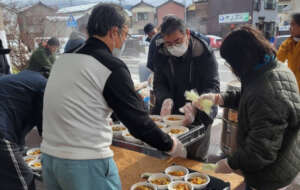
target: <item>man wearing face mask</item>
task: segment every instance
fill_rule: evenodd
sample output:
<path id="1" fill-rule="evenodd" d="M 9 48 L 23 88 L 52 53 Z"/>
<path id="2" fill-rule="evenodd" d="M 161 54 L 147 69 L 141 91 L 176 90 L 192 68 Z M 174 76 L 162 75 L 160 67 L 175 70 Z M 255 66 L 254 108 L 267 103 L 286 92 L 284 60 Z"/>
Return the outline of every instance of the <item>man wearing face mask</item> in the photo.
<path id="1" fill-rule="evenodd" d="M 277 53 L 277 57 L 279 61 L 286 62 L 284 61 L 288 60 L 288 67 L 292 70 L 296 77 L 298 84 L 300 90 L 300 13 L 296 13 L 291 16 L 290 30 L 291 36 L 291 37 L 284 41 L 280 47 Z"/>
<path id="2" fill-rule="evenodd" d="M 197 143 L 188 148 L 188 157 L 192 159 L 202 160 L 206 160 L 206 157 L 209 145 L 210 131 L 211 120 L 216 116 L 217 110 L 215 106 L 209 118 L 203 111 L 196 111 L 189 103 L 188 105 L 184 95 L 185 91 L 188 90 L 194 89 L 200 94 L 210 92 L 214 93 L 219 92 L 219 79 L 217 61 L 212 51 L 204 40 L 193 33 L 193 34 L 185 26 L 182 20 L 172 16 L 165 19 L 161 26 L 161 38 L 156 39 L 156 49 L 153 55 L 152 61 L 155 63 L 154 88 L 156 99 L 154 110 L 153 109 L 154 114 L 159 114 L 163 116 L 171 114 L 180 114 L 179 108 L 184 107 L 182 110 L 185 112 L 185 124 L 187 125 L 192 123 L 197 124 L 202 123 L 209 127 L 205 137 Z"/>
<path id="3" fill-rule="evenodd" d="M 43 178 L 46 188 L 50 190 L 116 190 L 122 189 L 117 167 L 113 159 L 113 153 L 110 148 L 112 140 L 112 129 L 108 124 L 107 119 L 113 111 L 117 114 L 120 120 L 128 129 L 133 136 L 160 150 L 165 151 L 172 156 L 186 157 L 186 151 L 183 145 L 176 139 L 161 131 L 149 117 L 143 106 L 143 102 L 135 91 L 128 68 L 119 58 L 120 50 L 128 35 L 128 27 L 125 17 L 125 13 L 121 7 L 109 4 L 101 4 L 93 10 L 88 22 L 88 30 L 89 38 L 83 47 L 73 53 L 64 54 L 56 61 L 51 72 L 45 91 L 43 117 L 43 140 L 41 145 L 43 168 Z"/>

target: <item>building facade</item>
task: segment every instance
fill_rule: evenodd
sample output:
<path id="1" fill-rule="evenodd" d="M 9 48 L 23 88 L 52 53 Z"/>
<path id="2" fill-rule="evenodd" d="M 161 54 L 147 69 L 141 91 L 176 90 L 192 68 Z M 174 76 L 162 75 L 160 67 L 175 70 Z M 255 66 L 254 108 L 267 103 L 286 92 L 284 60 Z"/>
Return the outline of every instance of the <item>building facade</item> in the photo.
<path id="1" fill-rule="evenodd" d="M 132 33 L 135 34 L 144 34 L 143 27 L 148 23 L 156 24 L 155 15 L 156 12 L 155 7 L 147 3 L 146 3 L 142 0 L 142 1 L 132 7 L 131 8 L 130 10 L 132 14 Z"/>
<path id="2" fill-rule="evenodd" d="M 238 26 L 244 24 L 250 23 L 249 17 L 251 14 L 252 3 L 250 2 L 253 0 L 228 0 L 224 1 L 214 0 L 209 0 L 208 8 L 209 12 L 208 17 L 208 33 L 211 34 L 220 36 L 224 36 L 233 29 Z M 248 19 L 239 19 L 239 17 L 244 15 L 248 15 Z"/>
<path id="3" fill-rule="evenodd" d="M 46 5 L 41 2 L 38 3 L 32 6 L 21 9 L 18 14 L 18 21 L 20 28 L 21 38 L 24 43 L 28 46 L 30 50 L 34 50 L 34 38 L 39 37 L 44 37 L 45 35 L 45 27 L 43 24 L 46 19 L 47 16 L 55 16 L 57 10 Z"/>
<path id="4" fill-rule="evenodd" d="M 262 31 L 267 38 L 272 38 L 276 34 L 277 18 L 277 0 L 229 0 L 225 1 L 213 0 L 209 0 L 209 4 L 208 27 L 208 33 L 217 35 L 221 36 L 225 36 L 229 32 L 235 28 L 241 25 L 246 24 L 250 24 L 256 27 Z"/>
<path id="5" fill-rule="evenodd" d="M 278 15 L 277 8 L 277 0 L 254 0 L 253 3 L 252 20 L 252 24 L 258 28 L 259 30 L 263 32 L 265 37 L 269 39 L 273 38 L 276 34 L 276 29 L 278 25 L 278 20 L 277 13 Z"/>
<path id="6" fill-rule="evenodd" d="M 186 10 L 186 22 L 189 28 L 193 29 L 192 30 L 206 34 L 207 34 L 208 8 L 208 0 L 197 0 L 199 1 L 194 1 Z"/>
<path id="7" fill-rule="evenodd" d="M 185 6 L 182 4 L 173 0 L 169 0 L 164 3 L 160 5 L 156 8 L 157 19 L 157 23 L 159 26 L 162 22 L 164 17 L 167 16 L 175 16 L 183 20 L 185 20 Z"/>

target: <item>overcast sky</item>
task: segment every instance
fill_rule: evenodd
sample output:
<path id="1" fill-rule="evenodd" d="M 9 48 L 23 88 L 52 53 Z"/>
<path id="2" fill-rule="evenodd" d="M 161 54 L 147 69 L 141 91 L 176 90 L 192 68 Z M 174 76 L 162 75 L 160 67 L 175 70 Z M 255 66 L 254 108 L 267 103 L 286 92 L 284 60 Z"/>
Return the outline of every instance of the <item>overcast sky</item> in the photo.
<path id="1" fill-rule="evenodd" d="M 46 4 L 52 4 L 50 5 L 61 4 L 71 4 L 71 2 L 74 4 L 82 3 L 97 2 L 111 2 L 111 1 L 115 2 L 119 2 L 119 0 L 40 0 L 43 2 Z M 11 3 L 16 2 L 23 5 L 24 4 L 32 4 L 38 2 L 39 0 L 0 0 L 1 2 L 6 3 Z M 167 0 L 145 0 L 143 1 L 154 5 L 158 5 L 162 3 Z M 129 5 L 127 4 L 133 5 L 141 1 L 139 0 L 121 0 L 122 2 L 122 4 Z M 193 1 L 191 0 L 175 0 L 184 4 L 186 1 L 186 5 L 190 4 Z"/>

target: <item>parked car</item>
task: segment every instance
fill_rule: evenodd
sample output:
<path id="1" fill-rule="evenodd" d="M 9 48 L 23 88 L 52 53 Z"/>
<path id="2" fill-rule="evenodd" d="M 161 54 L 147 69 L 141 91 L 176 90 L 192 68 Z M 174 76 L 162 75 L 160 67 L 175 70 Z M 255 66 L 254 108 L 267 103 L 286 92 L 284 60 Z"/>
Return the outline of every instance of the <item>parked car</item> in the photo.
<path id="1" fill-rule="evenodd" d="M 278 50 L 280 46 L 286 39 L 290 37 L 290 35 L 280 35 L 275 37 L 274 44 L 273 44 L 276 49 Z"/>
<path id="2" fill-rule="evenodd" d="M 210 46 L 214 49 L 219 49 L 222 43 L 222 39 L 223 40 L 221 37 L 213 35 L 205 35 L 210 38 Z"/>

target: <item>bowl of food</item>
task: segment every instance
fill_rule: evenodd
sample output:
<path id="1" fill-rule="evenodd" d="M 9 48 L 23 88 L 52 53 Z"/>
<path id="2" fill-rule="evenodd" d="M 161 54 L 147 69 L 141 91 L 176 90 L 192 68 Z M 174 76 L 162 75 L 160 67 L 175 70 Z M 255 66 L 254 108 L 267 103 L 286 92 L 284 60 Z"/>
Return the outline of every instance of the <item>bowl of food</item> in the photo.
<path id="1" fill-rule="evenodd" d="M 123 132 L 123 136 L 124 140 L 129 142 L 138 144 L 142 144 L 144 143 L 140 140 L 134 137 L 128 132 L 124 133 Z"/>
<path id="2" fill-rule="evenodd" d="M 156 121 L 155 124 L 161 129 L 166 128 L 164 127 L 168 127 L 167 126 L 165 123 Z"/>
<path id="3" fill-rule="evenodd" d="M 112 125 L 113 136 L 118 137 L 122 136 L 124 132 L 127 132 L 127 129 L 124 125 L 120 124 L 114 124 L 116 125 Z"/>
<path id="4" fill-rule="evenodd" d="M 145 182 L 141 182 L 137 183 L 131 186 L 130 190 L 157 190 L 157 187 L 152 184 Z"/>
<path id="5" fill-rule="evenodd" d="M 39 160 L 35 160 L 33 161 L 28 163 L 29 167 L 33 170 L 37 171 L 41 171 L 42 167 L 41 161 Z"/>
<path id="6" fill-rule="evenodd" d="M 150 115 L 150 118 L 155 122 L 161 122 L 163 120 L 161 116 L 159 115 Z"/>
<path id="7" fill-rule="evenodd" d="M 196 172 L 195 173 L 191 173 L 185 176 L 185 181 L 186 181 L 192 184 L 193 188 L 196 189 L 203 189 L 209 184 L 210 180 L 209 176 L 208 175 Z"/>
<path id="8" fill-rule="evenodd" d="M 112 126 L 114 124 L 112 118 L 107 118 L 106 120 L 108 124 L 108 125 Z"/>
<path id="9" fill-rule="evenodd" d="M 24 161 L 28 164 L 33 161 L 38 160 L 39 156 L 35 155 L 31 155 L 33 156 L 27 156 L 23 157 Z"/>
<path id="10" fill-rule="evenodd" d="M 171 166 L 165 169 L 165 173 L 171 176 L 173 180 L 183 180 L 185 176 L 189 173 L 188 169 L 182 166 L 177 165 L 175 166 Z"/>
<path id="11" fill-rule="evenodd" d="M 189 131 L 190 130 L 186 127 L 182 126 L 172 126 L 168 128 L 168 134 L 172 136 L 175 136 L 176 137 L 185 133 Z"/>
<path id="12" fill-rule="evenodd" d="M 172 126 L 181 126 L 185 123 L 183 123 L 184 119 L 184 115 L 167 115 L 169 116 L 165 116 L 163 119 L 163 120 L 167 125 Z"/>
<path id="13" fill-rule="evenodd" d="M 42 153 L 41 152 L 40 148 L 31 148 L 33 149 L 29 149 L 26 153 L 27 156 L 38 156 Z"/>
<path id="14" fill-rule="evenodd" d="M 163 190 L 168 189 L 168 185 L 172 182 L 172 180 L 171 176 L 168 175 L 163 173 L 156 173 L 158 174 L 153 174 L 148 178 L 148 182 L 156 186 L 158 190 Z"/>
<path id="15" fill-rule="evenodd" d="M 193 186 L 188 182 L 182 181 L 174 181 L 176 182 L 172 182 L 170 185 L 169 183 L 168 190 L 194 190 Z"/>

